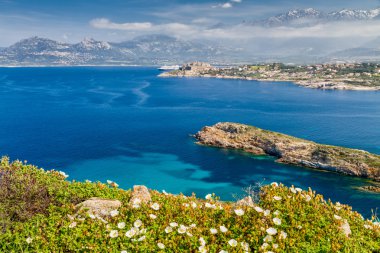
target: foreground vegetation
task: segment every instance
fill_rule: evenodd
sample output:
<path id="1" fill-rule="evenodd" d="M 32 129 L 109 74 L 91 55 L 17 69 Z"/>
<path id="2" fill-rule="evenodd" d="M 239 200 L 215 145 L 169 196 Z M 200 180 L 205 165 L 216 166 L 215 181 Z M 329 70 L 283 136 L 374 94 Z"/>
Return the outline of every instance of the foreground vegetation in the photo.
<path id="1" fill-rule="evenodd" d="M 222 202 L 213 194 L 207 195 L 205 199 L 199 199 L 194 196 L 173 195 L 150 190 L 152 201 L 146 204 L 137 202 L 132 205 L 129 203 L 132 193 L 118 188 L 115 182 L 101 183 L 67 181 L 65 173 L 54 171 L 46 171 L 19 161 L 10 163 L 8 158 L 2 158 L 0 168 L 0 215 L 1 219 L 0 252 L 285 252 L 375 252 L 380 249 L 380 227 L 374 216 L 372 220 L 364 220 L 360 214 L 351 210 L 349 206 L 327 201 L 310 189 L 304 190 L 275 183 L 261 188 L 259 192 L 249 191 L 254 202 L 246 200 L 244 204 Z M 92 197 L 121 200 L 122 206 L 117 210 L 113 210 L 101 217 L 76 208 L 75 205 Z"/>

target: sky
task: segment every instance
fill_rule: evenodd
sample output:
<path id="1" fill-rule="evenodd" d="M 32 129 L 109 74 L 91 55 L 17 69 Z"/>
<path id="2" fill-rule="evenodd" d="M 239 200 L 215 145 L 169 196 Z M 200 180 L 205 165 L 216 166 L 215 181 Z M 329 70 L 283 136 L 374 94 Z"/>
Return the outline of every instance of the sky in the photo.
<path id="1" fill-rule="evenodd" d="M 347 27 L 341 24 L 334 27 L 316 27 L 306 29 L 286 30 L 249 30 L 243 29 L 238 25 L 245 21 L 258 20 L 296 8 L 314 8 L 326 11 L 333 11 L 345 8 L 356 9 L 369 9 L 379 7 L 380 1 L 376 0 L 223 0 L 194 0 L 190 1 L 180 0 L 66 0 L 59 1 L 52 0 L 0 0 L 0 47 L 8 46 L 22 39 L 34 36 L 45 37 L 64 42 L 76 43 L 86 38 L 116 42 L 128 40 L 142 34 L 168 34 L 184 39 L 251 39 L 254 34 L 266 34 L 273 37 L 322 36 L 340 36 L 345 35 Z M 376 37 L 379 25 L 373 24 L 363 29 L 362 24 L 358 24 L 349 31 L 353 31 L 353 36 L 359 34 Z M 229 28 L 210 29 L 221 24 L 228 24 Z"/>

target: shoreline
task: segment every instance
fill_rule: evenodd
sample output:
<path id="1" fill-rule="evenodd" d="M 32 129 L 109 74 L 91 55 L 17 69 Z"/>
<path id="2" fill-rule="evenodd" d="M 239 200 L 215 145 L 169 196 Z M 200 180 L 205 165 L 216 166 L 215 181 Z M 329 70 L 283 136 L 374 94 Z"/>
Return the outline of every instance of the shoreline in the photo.
<path id="1" fill-rule="evenodd" d="M 293 80 L 289 79 L 289 80 L 278 79 L 268 78 L 269 79 L 257 78 L 244 77 L 234 76 L 229 76 L 225 75 L 221 76 L 215 76 L 207 74 L 184 74 L 180 75 L 178 74 L 174 74 L 170 72 L 165 72 L 158 75 L 158 77 L 165 78 L 192 78 L 190 77 L 205 78 L 225 79 L 234 80 L 256 81 L 263 82 L 290 82 L 298 86 L 306 88 L 325 90 L 339 90 L 362 91 L 380 91 L 380 87 L 376 87 L 353 85 L 348 85 L 341 82 L 335 82 L 337 83 L 322 81 L 316 81 L 312 83 L 308 80 Z"/>
<path id="2" fill-rule="evenodd" d="M 379 189 L 380 175 L 380 155 L 374 154 L 361 150 L 321 144 L 291 136 L 258 128 L 253 126 L 235 123 L 223 122 L 211 126 L 207 126 L 194 135 L 198 144 L 213 147 L 240 150 L 257 155 L 265 155 L 276 158 L 276 162 L 298 166 L 302 167 L 334 172 L 347 175 L 369 179 L 373 181 L 373 185 L 364 186 L 363 190 L 380 193 Z"/>

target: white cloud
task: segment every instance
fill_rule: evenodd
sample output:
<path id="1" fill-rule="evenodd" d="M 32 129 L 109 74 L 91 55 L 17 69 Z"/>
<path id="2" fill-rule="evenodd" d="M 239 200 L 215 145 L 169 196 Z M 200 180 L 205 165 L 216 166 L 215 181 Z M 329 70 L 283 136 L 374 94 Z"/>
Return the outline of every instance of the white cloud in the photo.
<path id="1" fill-rule="evenodd" d="M 147 30 L 153 27 L 152 23 L 148 22 L 144 22 L 138 23 L 139 22 L 127 23 L 115 23 L 110 21 L 110 20 L 103 18 L 99 18 L 90 21 L 90 25 L 94 27 L 94 28 L 105 29 L 124 30 Z"/>
<path id="2" fill-rule="evenodd" d="M 221 8 L 231 8 L 232 6 L 233 5 L 229 2 L 227 2 L 223 4 L 222 3 Z"/>
<path id="3" fill-rule="evenodd" d="M 240 3 L 243 1 L 241 0 L 231 0 L 231 2 Z"/>

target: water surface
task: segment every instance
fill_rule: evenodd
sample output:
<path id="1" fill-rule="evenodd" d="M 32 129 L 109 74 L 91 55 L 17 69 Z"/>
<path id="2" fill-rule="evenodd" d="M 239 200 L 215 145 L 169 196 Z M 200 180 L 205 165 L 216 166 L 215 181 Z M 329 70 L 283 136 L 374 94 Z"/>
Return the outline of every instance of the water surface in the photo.
<path id="1" fill-rule="evenodd" d="M 325 91 L 302 88 L 289 83 L 283 83 L 191 78 L 157 78 L 158 71 L 153 68 L 76 67 L 72 68 L 0 68 L 0 153 L 15 159 L 19 158 L 48 169 L 54 168 L 63 170 L 70 175 L 70 179 L 83 180 L 114 180 L 124 188 L 129 188 L 135 184 L 144 184 L 151 188 L 177 193 L 189 194 L 193 192 L 203 197 L 206 193 L 214 192 L 226 200 L 233 200 L 233 194 L 241 195 L 241 189 L 250 185 L 275 181 L 304 188 L 310 187 L 334 201 L 338 201 L 349 204 L 366 216 L 371 215 L 371 209 L 380 207 L 380 195 L 357 191 L 355 187 L 368 183 L 362 179 L 275 163 L 272 158 L 251 156 L 240 152 L 197 146 L 190 135 L 195 133 L 204 126 L 226 121 L 245 123 L 322 143 L 357 148 L 380 154 L 380 92 L 342 91 Z"/>

